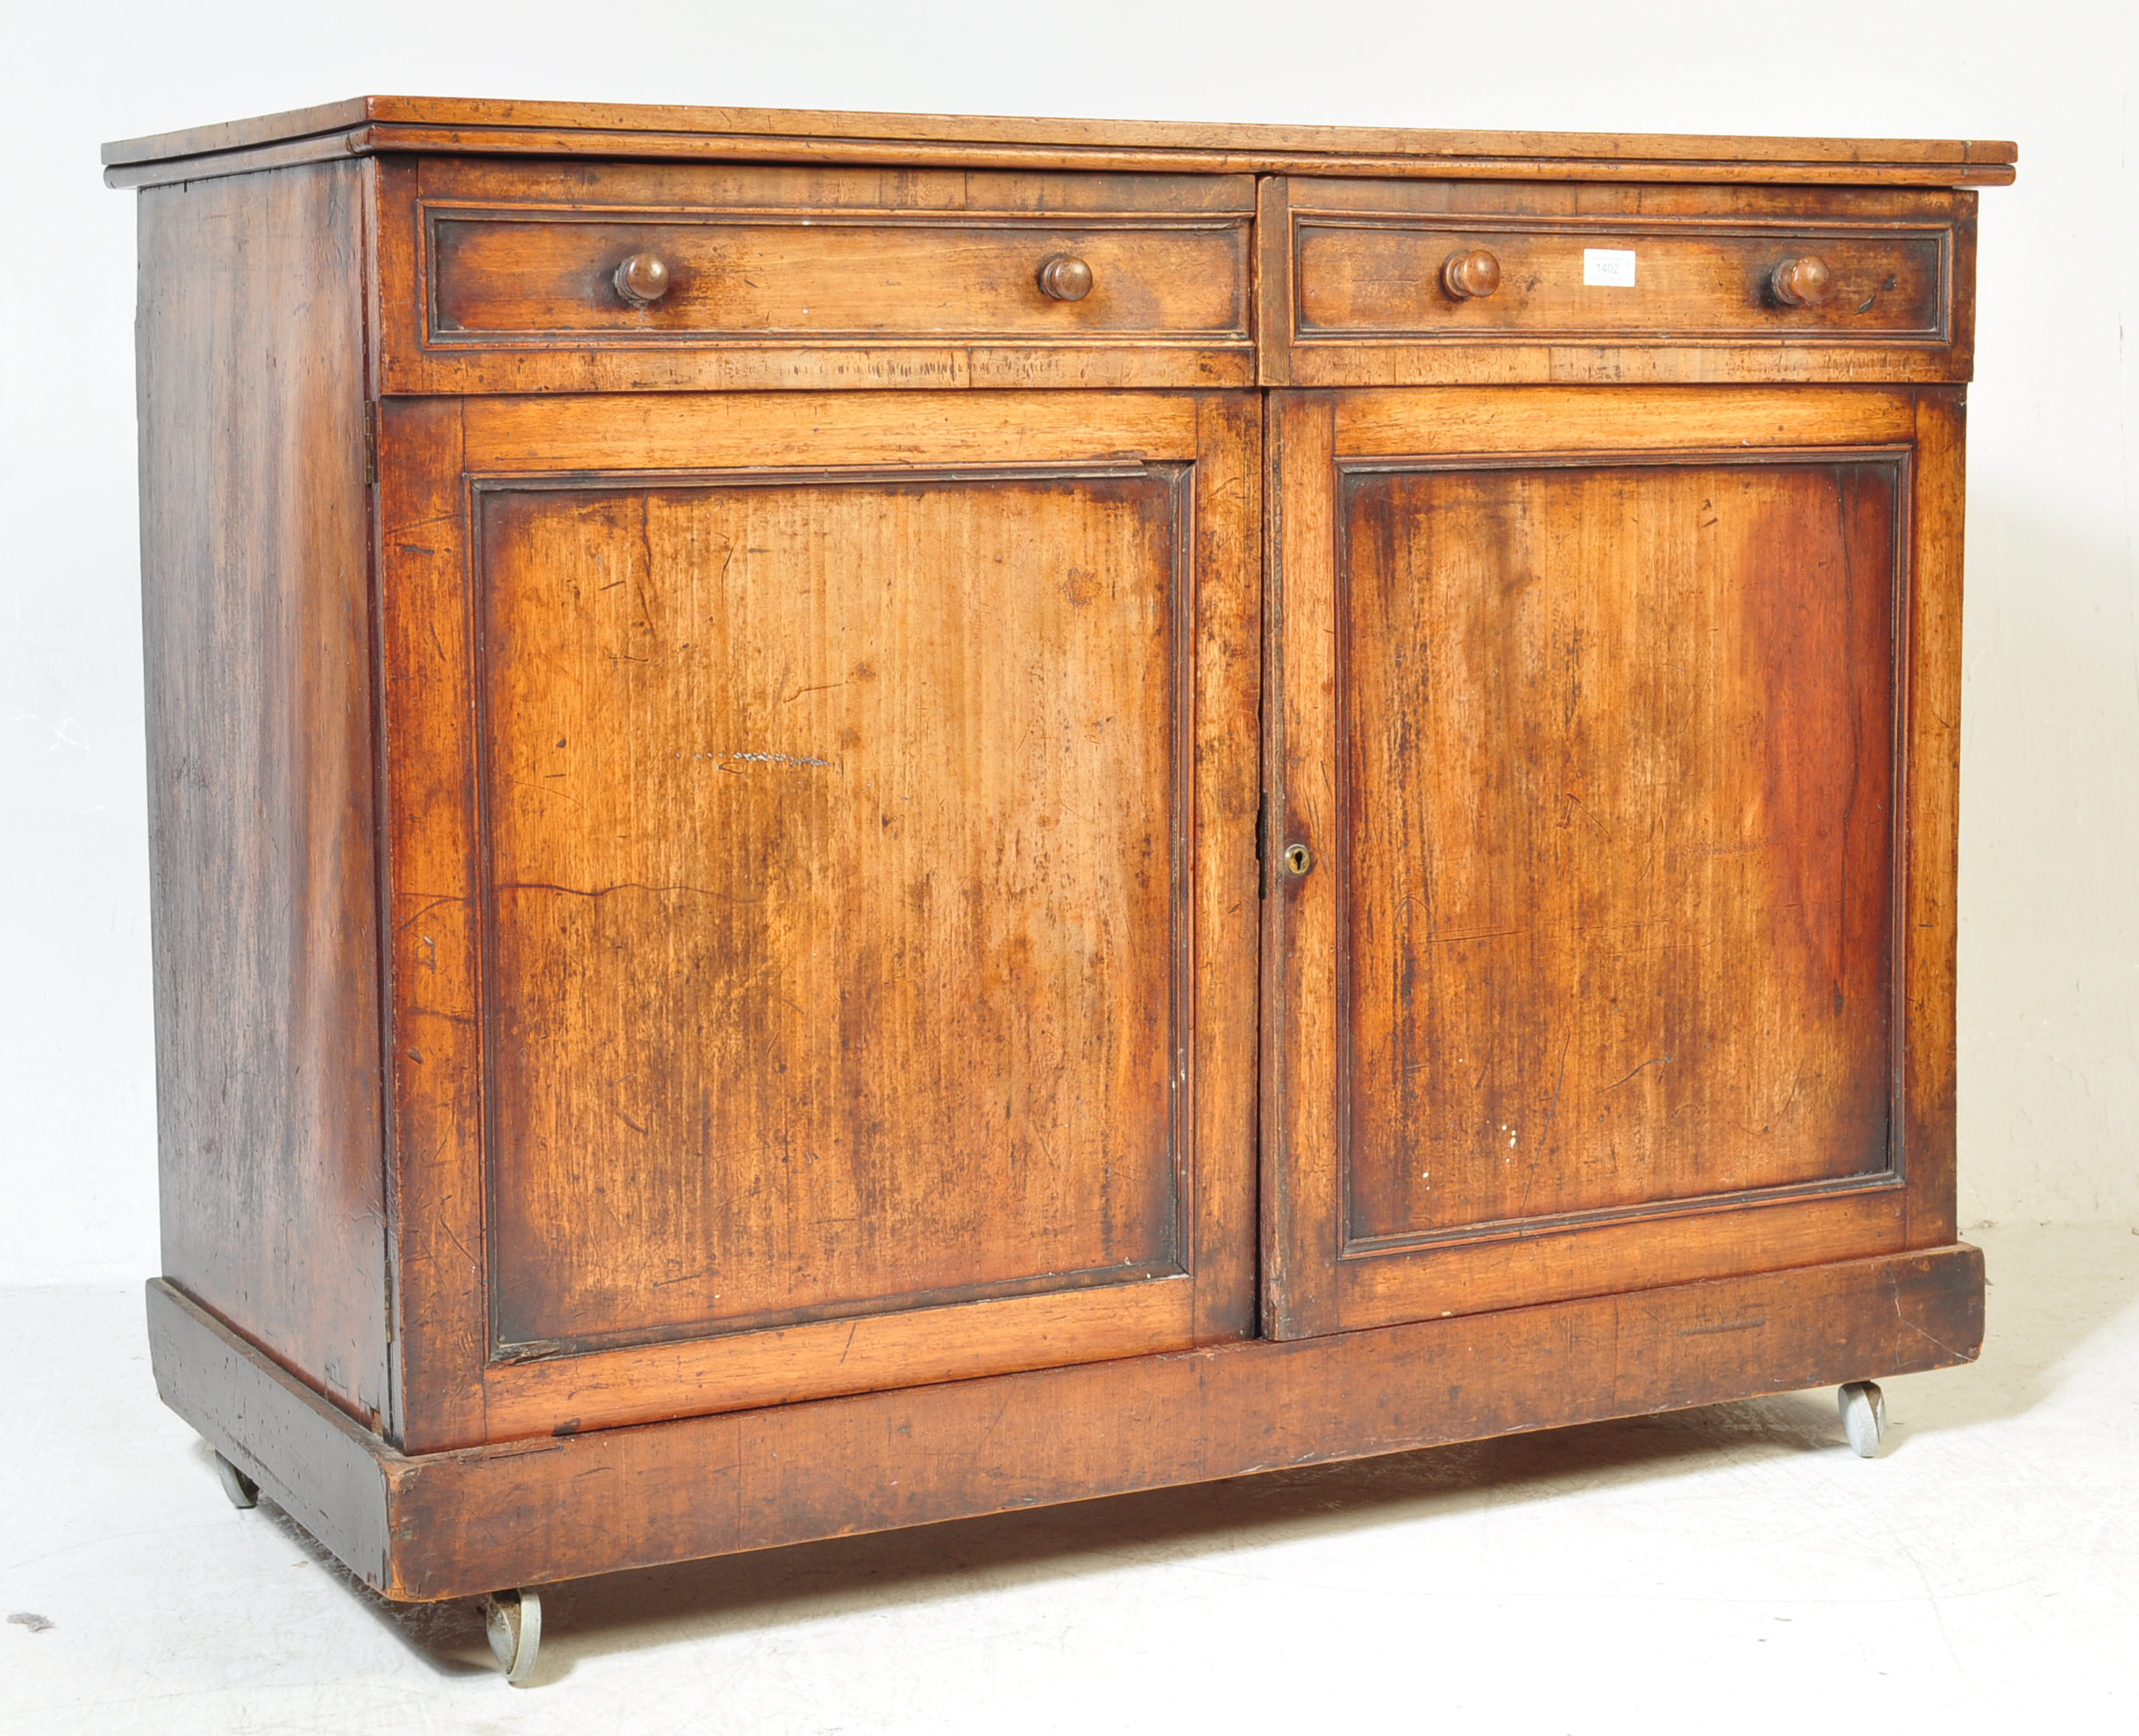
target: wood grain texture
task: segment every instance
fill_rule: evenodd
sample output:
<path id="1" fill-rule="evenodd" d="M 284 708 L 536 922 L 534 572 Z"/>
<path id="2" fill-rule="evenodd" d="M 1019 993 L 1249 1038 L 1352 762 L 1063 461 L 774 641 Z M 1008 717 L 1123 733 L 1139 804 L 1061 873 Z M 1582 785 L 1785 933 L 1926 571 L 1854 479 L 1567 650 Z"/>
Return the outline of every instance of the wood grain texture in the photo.
<path id="1" fill-rule="evenodd" d="M 391 1538 L 389 1469 L 400 1456 L 381 1435 L 359 1425 L 183 1290 L 161 1277 L 146 1284 L 147 1346 L 158 1395 L 314 1538 L 374 1588 L 389 1582 L 396 1547 Z"/>
<path id="2" fill-rule="evenodd" d="M 1887 1168 L 1894 744 L 1893 604 L 1903 462 L 1899 454 L 1752 463 L 1372 469 L 1339 473 L 1338 707 L 1343 776 L 1332 872 L 1342 876 L 1340 994 L 1344 1245 L 1353 1252 L 1450 1229 L 1881 1171 Z"/>
<path id="3" fill-rule="evenodd" d="M 759 160 L 1114 168 L 1223 173 L 1441 174 L 1568 181 L 1616 172 L 1617 179 L 1778 181 L 1817 181 L 1947 185 L 2009 183 L 2017 153 L 2011 143 L 1535 132 L 1015 118 L 370 96 L 303 110 L 107 144 L 103 153 L 113 185 L 228 172 L 255 151 L 287 160 L 310 154 L 414 151 L 483 154 L 736 158 Z"/>
<path id="4" fill-rule="evenodd" d="M 1242 399 L 911 397 L 780 395 L 660 401 L 579 401 L 602 473 L 559 475 L 573 416 L 549 416 L 533 468 L 514 474 L 524 405 L 473 401 L 449 430 L 432 405 L 389 414 L 381 451 L 398 582 L 389 590 L 389 787 L 417 805 L 396 813 L 396 979 L 429 1041 L 396 1045 L 408 1122 L 432 1131 L 400 1149 L 403 1210 L 435 1240 L 410 1329 L 433 1324 L 441 1410 L 403 1418 L 404 1441 L 491 1438 L 535 1423 L 538 1392 L 570 1393 L 578 1426 L 849 1388 L 861 1369 L 970 1371 L 1231 1336 L 1251 1327 L 1254 758 L 1254 420 Z M 629 1343 L 731 1334 L 731 1350 L 638 1354 Z M 896 1313 L 909 1328 L 873 1327 L 855 1363 L 857 1321 Z M 572 1370 L 519 1373 L 562 1349 L 584 1354 Z"/>
<path id="5" fill-rule="evenodd" d="M 1967 380 L 1972 368 L 1975 196 L 1969 192 L 1845 189 L 1522 185 L 1451 181 L 1369 181 L 1273 177 L 1260 185 L 1260 368 L 1264 383 L 1319 387 L 1489 383 Z M 1831 266 L 1834 292 L 1819 306 L 1786 306 L 1772 288 L 1776 266 L 1811 252 Z M 1490 251 L 1501 266 L 1501 285 L 1488 296 L 1457 300 L 1439 282 L 1445 260 L 1472 248 Z M 1591 283 L 1586 260 L 1593 249 L 1634 254 L 1631 285 Z"/>
<path id="6" fill-rule="evenodd" d="M 1174 1060 L 1186 884 L 1186 475 L 1140 466 L 1123 474 L 839 472 L 595 482 L 568 489 L 488 484 L 479 496 L 490 1113 L 494 1307 L 499 1346 L 514 1353 L 849 1316 L 1021 1291 L 1131 1282 L 1183 1270 Z"/>
<path id="7" fill-rule="evenodd" d="M 1943 232 L 1870 234 L 1797 226 L 1776 235 L 1600 224 L 1570 226 L 1357 224 L 1323 220 L 1296 224 L 1299 294 L 1295 335 L 1305 339 L 1355 336 L 1411 340 L 1642 343 L 1665 335 L 1675 344 L 1715 341 L 1943 342 L 1947 321 Z M 1833 274 L 1834 293 L 1818 305 L 1785 306 L 1772 293 L 1770 278 L 1782 260 L 1815 249 Z M 1499 263 L 1501 282 L 1490 295 L 1454 299 L 1437 282 L 1444 260 L 1465 249 L 1484 249 Z M 1596 250 L 1634 253 L 1634 281 L 1622 286 L 1592 282 L 1584 255 Z"/>
<path id="8" fill-rule="evenodd" d="M 973 218 L 1132 216 L 1253 217 L 1257 208 L 1257 183 L 1251 175 L 996 171 L 968 167 L 858 168 L 845 166 L 431 156 L 406 160 L 425 201 L 447 205 L 510 206 L 554 210 L 700 210 L 828 212 L 849 216 L 959 214 Z"/>
<path id="9" fill-rule="evenodd" d="M 411 1452 L 484 1439 L 482 1369 L 489 1351 L 483 1173 L 481 876 L 468 819 L 476 786 L 475 743 L 467 722 L 474 707 L 474 653 L 467 583 L 471 564 L 462 403 L 453 400 L 389 399 L 380 406 L 377 438 L 389 1035 L 384 1071 L 389 1113 L 393 1213 L 396 1399 L 388 1437 Z"/>
<path id="10" fill-rule="evenodd" d="M 374 1421 L 388 1407 L 385 1201 L 381 1110 L 370 606 L 363 408 L 364 168 L 353 164 L 154 190 L 140 202 L 139 402 L 144 628 L 164 1270 L 354 1415 Z"/>
<path id="11" fill-rule="evenodd" d="M 1572 388 L 1449 389 L 1423 394 L 1404 388 L 1348 390 L 1325 395 L 1335 438 L 1344 459 L 1399 457 L 1417 452 L 1540 455 L 1626 451 L 1648 445 L 1701 449 L 1719 444 L 1767 447 L 1904 445 L 1914 438 L 1915 406 L 1910 391 L 1881 387 L 1804 386 L 1781 391 L 1765 388 L 1575 387 Z M 1434 408 L 1430 424 L 1418 414 L 1425 403 Z"/>
<path id="12" fill-rule="evenodd" d="M 978 224 L 968 219 L 826 219 L 821 212 L 783 222 L 757 217 L 530 217 L 506 210 L 434 210 L 426 212 L 435 288 L 427 339 L 431 345 L 602 341 L 668 345 L 759 335 L 816 341 L 1123 339 L 1195 337 L 1245 343 L 1245 223 L 1131 224 L 1127 220 Z M 610 280 L 621 258 L 644 251 L 668 266 L 670 286 L 655 303 L 634 309 L 614 292 Z M 1069 301 L 1045 294 L 1039 267 L 1061 253 L 1074 253 L 1092 274 L 1089 291 Z"/>
<path id="13" fill-rule="evenodd" d="M 1243 176 L 1002 174 L 737 166 L 402 160 L 379 182 L 383 366 L 390 390 L 410 392 L 1077 386 L 1242 386 L 1254 378 L 1247 295 L 1253 182 Z M 667 291 L 646 306 L 630 305 L 611 281 L 622 259 L 655 254 L 670 268 Z M 1046 295 L 1037 280 L 1044 261 L 1073 253 L 1094 273 L 1091 293 L 1070 303 Z"/>
<path id="14" fill-rule="evenodd" d="M 1115 394 L 1103 400 L 1071 393 L 948 392 L 660 394 L 470 399 L 465 409 L 468 466 L 477 472 L 557 475 L 602 470 L 622 463 L 644 470 L 745 467 L 784 462 L 793 466 L 984 466 L 1010 458 L 1022 464 L 1166 460 L 1194 452 L 1200 400 L 1191 394 Z M 1090 408 L 1105 402 L 1104 430 L 1095 430 Z"/>
<path id="15" fill-rule="evenodd" d="M 1909 1246 L 1923 1246 L 1952 1235 L 1957 1214 L 1957 955 L 1966 393 L 1950 388 L 1915 394 L 1917 467 L 1911 576 L 1904 628 L 1909 650 L 1903 721 L 1904 779 L 1899 799 L 1908 846 L 1899 893 L 1904 945 L 1902 1002 L 1904 1136 L 1910 1177 Z"/>
<path id="16" fill-rule="evenodd" d="M 1263 415 L 1258 394 L 1201 394 L 1194 399 L 1194 559 L 1197 578 L 1193 689 L 1190 922 L 1198 952 L 1212 961 L 1196 993 L 1187 1034 L 1194 1172 L 1189 1177 L 1187 1219 L 1194 1284 L 1195 1341 L 1202 1344 L 1251 1336 L 1257 1328 L 1258 1044 L 1259 993 L 1260 864 L 1257 856 L 1263 773 L 1259 748 L 1262 612 Z"/>
<path id="17" fill-rule="evenodd" d="M 708 1418 L 410 1459 L 356 1429 L 165 1284 L 149 1291 L 159 1384 L 168 1401 L 296 1515 L 324 1514 L 318 1534 L 373 1588 L 397 1599 L 436 1599 L 513 1585 L 879 1530 L 1936 1368 L 1973 1360 L 1982 1340 L 1982 1263 L 1976 1249 L 1955 1247 L 1288 1343 L 1262 1341 Z M 377 1465 L 377 1485 L 346 1474 L 360 1452 Z"/>
<path id="18" fill-rule="evenodd" d="M 1923 1169 L 1910 1167 L 1907 1129 L 1936 1091 L 1886 1100 L 1895 1060 L 1910 1045 L 1950 1046 L 1905 1006 L 1919 987 L 1894 951 L 1893 877 L 1905 869 L 1906 694 L 1930 650 L 1904 627 L 1928 544 L 1914 490 L 1953 487 L 1958 452 L 1919 450 L 1907 393 L 1545 390 L 1277 395 L 1268 759 L 1277 773 L 1273 836 L 1308 842 L 1323 863 L 1306 880 L 1273 879 L 1266 908 L 1266 1329 L 1284 1336 L 1752 1268 L 1825 1247 L 1868 1254 L 1914 1242 L 1906 1215 L 1950 1194 L 1936 1128 Z M 1633 1042 L 1622 1067 L 1577 1060 L 1607 1028 Z M 1674 594 L 1602 601 L 1607 573 Z M 1501 1059 L 1519 1050 L 1514 1098 L 1501 1099 Z M 1611 739 L 1609 771 L 1572 744 Z M 1808 441 L 1793 412 L 1819 409 L 1824 432 Z M 1638 886 L 1641 912 L 1601 909 Z M 1534 1170 L 1522 1153 L 1541 1139 L 1553 1149 Z M 1691 1087 L 1689 1057 L 1722 1093 Z"/>
<path id="19" fill-rule="evenodd" d="M 1964 391 L 1973 358 L 1975 194 L 2013 175 L 2010 146 L 1087 123 L 371 98 L 107 149 L 112 181 L 141 185 L 143 516 L 166 1277 L 150 1286 L 152 1348 L 166 1399 L 388 1596 L 425 1598 L 1940 1365 L 1975 1354 L 1983 1278 L 1954 1235 L 1954 984 Z M 1589 247 L 1634 253 L 1635 288 L 1579 282 Z M 1774 267 L 1819 253 L 1829 295 L 1779 298 Z"/>
<path id="20" fill-rule="evenodd" d="M 579 1354 L 494 1362 L 481 1372 L 485 1434 L 491 1441 L 580 1432 L 980 1377 L 1075 1362 L 1101 1362 L 1244 1335 L 1208 1321 L 1211 1313 L 1252 1320 L 1249 1284 L 1237 1283 L 1237 1298 L 1212 1297 L 1218 1285 L 1180 1276 L 1115 1284 L 1101 1291 L 1066 1285 L 986 1299 L 847 1313 L 805 1324 L 703 1335 L 674 1333 L 644 1343 Z M 1205 1327 L 1197 1328 L 1199 1290 L 1203 1292 Z"/>

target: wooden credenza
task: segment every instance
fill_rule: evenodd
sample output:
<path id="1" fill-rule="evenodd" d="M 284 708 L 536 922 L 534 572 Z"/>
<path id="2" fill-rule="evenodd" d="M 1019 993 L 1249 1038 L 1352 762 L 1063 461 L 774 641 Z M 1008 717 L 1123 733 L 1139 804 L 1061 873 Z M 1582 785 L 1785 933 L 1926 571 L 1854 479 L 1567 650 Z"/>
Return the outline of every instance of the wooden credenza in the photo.
<path id="1" fill-rule="evenodd" d="M 1971 371 L 1974 186 L 2012 179 L 2010 146 L 1106 125 L 378 99 L 109 147 L 109 178 L 140 196 L 140 416 L 165 1271 L 148 1293 L 160 1388 L 225 1458 L 389 1597 L 439 1599 L 648 1563 L 1936 1367 L 1976 1355 L 1983 1278 L 1954 1226 L 1954 902 L 1964 384 Z"/>

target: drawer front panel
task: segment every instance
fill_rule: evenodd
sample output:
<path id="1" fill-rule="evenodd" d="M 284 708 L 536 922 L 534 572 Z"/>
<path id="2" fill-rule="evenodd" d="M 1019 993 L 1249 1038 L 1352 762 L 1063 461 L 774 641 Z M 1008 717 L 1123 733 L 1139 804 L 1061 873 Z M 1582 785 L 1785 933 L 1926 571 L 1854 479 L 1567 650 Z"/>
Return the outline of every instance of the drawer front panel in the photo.
<path id="1" fill-rule="evenodd" d="M 1247 225 L 1236 222 L 1102 226 L 855 217 L 774 219 L 748 215 L 652 217 L 631 212 L 541 218 L 508 211 L 428 211 L 432 270 L 429 342 L 678 344 L 780 337 L 807 340 L 1203 338 L 1246 338 Z M 651 305 L 633 306 L 613 281 L 622 260 L 653 253 L 668 267 L 668 288 Z M 1085 262 L 1091 288 L 1076 301 L 1051 297 L 1038 281 L 1044 264 L 1064 256 Z"/>
<path id="2" fill-rule="evenodd" d="M 1271 179 L 1259 193 L 1259 377 L 1265 384 L 1317 387 L 1449 384 L 1964 381 L 1972 370 L 1973 196 L 1968 193 L 1843 189 L 1534 185 Z"/>
<path id="3" fill-rule="evenodd" d="M 1944 227 L 1881 232 L 1773 225 L 1671 231 L 1608 224 L 1422 226 L 1303 221 L 1298 229 L 1298 336 L 1370 336 L 1401 339 L 1609 341 L 1614 343 L 1786 341 L 1812 335 L 1828 342 L 1944 342 L 1950 297 L 1950 235 Z M 1492 253 L 1500 271 L 1499 287 L 1487 295 L 1457 299 L 1441 281 L 1446 260 L 1479 249 Z M 1816 257 L 1830 274 L 1824 301 L 1791 306 L 1772 287 L 1779 267 Z"/>
<path id="4" fill-rule="evenodd" d="M 383 386 L 407 395 L 973 387 L 1240 387 L 1252 384 L 1253 181 L 1247 176 L 900 173 L 795 166 L 495 163 L 388 160 L 378 174 Z"/>

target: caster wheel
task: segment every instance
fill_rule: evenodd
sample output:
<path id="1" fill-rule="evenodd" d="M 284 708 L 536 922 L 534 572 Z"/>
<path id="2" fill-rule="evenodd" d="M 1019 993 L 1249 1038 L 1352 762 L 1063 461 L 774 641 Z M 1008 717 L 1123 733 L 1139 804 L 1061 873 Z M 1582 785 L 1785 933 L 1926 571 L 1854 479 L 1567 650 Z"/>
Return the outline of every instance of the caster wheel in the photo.
<path id="1" fill-rule="evenodd" d="M 215 1455 L 216 1467 L 222 1488 L 233 1507 L 249 1511 L 256 1505 L 259 1492 L 257 1484 L 218 1451 Z"/>
<path id="2" fill-rule="evenodd" d="M 1850 1444 L 1859 1456 L 1869 1459 L 1878 1455 L 1886 1425 L 1883 1395 L 1879 1386 L 1868 1381 L 1843 1384 L 1837 1392 L 1838 1407 Z"/>
<path id="3" fill-rule="evenodd" d="M 517 1590 L 487 1595 L 481 1602 L 488 1642 L 504 1673 L 507 1683 L 523 1686 L 532 1674 L 539 1647 L 541 1626 L 541 1607 L 538 1593 L 531 1590 Z"/>

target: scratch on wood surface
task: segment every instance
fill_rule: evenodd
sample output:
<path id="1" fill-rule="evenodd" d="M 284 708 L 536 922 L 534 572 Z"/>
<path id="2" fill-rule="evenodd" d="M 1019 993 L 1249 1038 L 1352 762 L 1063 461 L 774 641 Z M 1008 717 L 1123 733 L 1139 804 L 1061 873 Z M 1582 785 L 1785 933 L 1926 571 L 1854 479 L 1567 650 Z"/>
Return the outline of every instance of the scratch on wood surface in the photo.
<path id="1" fill-rule="evenodd" d="M 386 533 L 389 537 L 399 537 L 431 524 L 457 522 L 457 515 L 450 513 L 434 515 L 417 520 L 389 527 Z"/>
<path id="2" fill-rule="evenodd" d="M 1667 1064 L 1674 1059 L 1674 1056 L 1666 1055 L 1645 1060 L 1605 1089 L 1608 1091 L 1626 1083 L 1648 1067 Z"/>
<path id="3" fill-rule="evenodd" d="M 441 1219 L 438 1222 L 438 1230 L 460 1254 L 471 1270 L 481 1270 L 481 1266 L 466 1245 L 455 1233 L 451 1226 Z"/>
<path id="4" fill-rule="evenodd" d="M 457 894 L 432 895 L 413 913 L 396 925 L 397 932 L 408 929 L 430 911 L 446 904 L 466 902 L 465 898 Z M 422 897 L 425 894 L 417 893 L 408 895 Z"/>
<path id="5" fill-rule="evenodd" d="M 565 791 L 549 792 L 540 785 L 506 776 L 502 776 L 502 781 L 517 787 L 535 792 L 538 795 L 545 797 L 553 794 L 560 797 L 584 811 L 586 804 L 578 798 Z M 564 774 L 552 774 L 560 776 Z"/>
<path id="6" fill-rule="evenodd" d="M 597 888 L 580 888 L 540 882 L 509 882 L 498 884 L 493 890 L 498 893 L 524 891 L 556 893 L 560 894 L 598 900 L 621 891 L 638 891 L 654 893 L 687 893 L 741 903 L 763 901 L 761 898 L 746 898 L 713 889 L 685 885 L 653 885 L 627 881 Z"/>
<path id="7" fill-rule="evenodd" d="M 1899 1272 L 1889 1270 L 1886 1277 L 1891 1306 L 1900 1324 L 1919 1337 L 1934 1345 L 1941 1351 L 1960 1362 L 1971 1362 L 1977 1359 L 1979 1350 L 1965 1350 L 1951 1345 L 1924 1329 L 1907 1316 L 1902 1308 Z"/>
<path id="8" fill-rule="evenodd" d="M 795 755 L 775 751 L 738 751 L 693 754 L 694 758 L 717 761 L 730 760 L 756 763 L 831 768 L 835 763 L 818 757 L 804 755 Z"/>
<path id="9" fill-rule="evenodd" d="M 1509 936 L 1527 932 L 1526 928 L 1518 927 L 1500 929 L 1448 935 L 1436 935 L 1428 936 L 1428 943 L 1433 945 L 1460 943 L 1491 938 Z"/>

